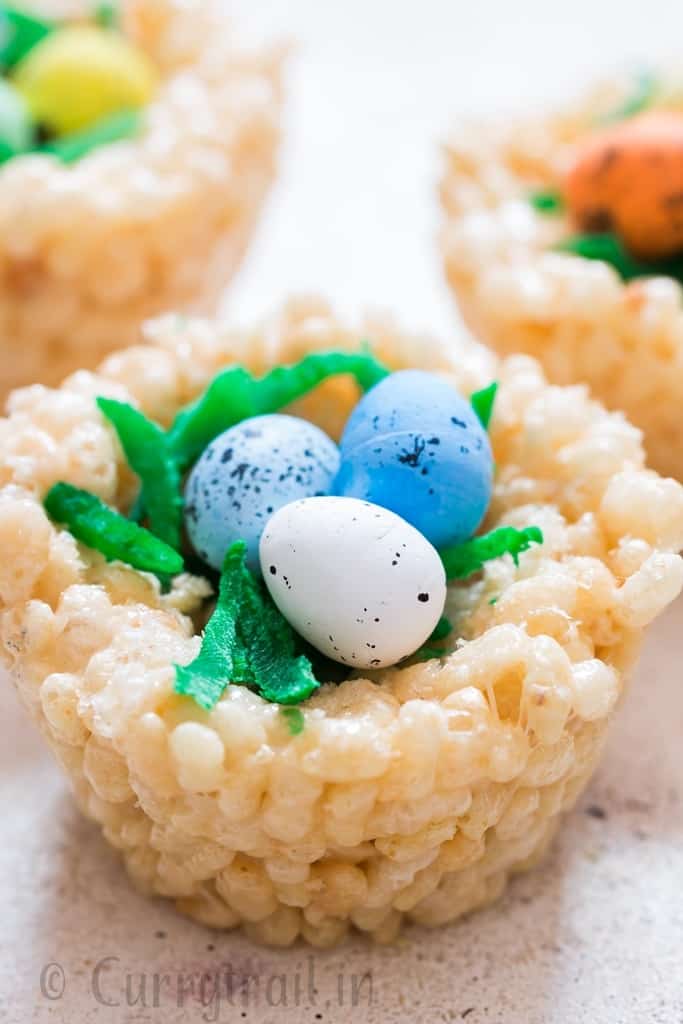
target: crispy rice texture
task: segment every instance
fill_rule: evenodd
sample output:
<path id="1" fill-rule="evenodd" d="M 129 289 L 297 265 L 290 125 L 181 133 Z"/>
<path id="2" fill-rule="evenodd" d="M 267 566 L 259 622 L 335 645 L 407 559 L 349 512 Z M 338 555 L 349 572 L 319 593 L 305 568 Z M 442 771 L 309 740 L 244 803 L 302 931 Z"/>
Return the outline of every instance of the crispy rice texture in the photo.
<path id="1" fill-rule="evenodd" d="M 442 346 L 427 337 L 401 334 L 389 322 L 368 322 L 359 331 L 340 324 L 321 301 L 299 300 L 259 330 L 239 334 L 207 321 L 166 317 L 148 326 L 149 347 L 133 347 L 109 357 L 98 373 L 78 372 L 55 391 L 38 385 L 13 393 L 0 428 L 0 631 L 2 656 L 20 695 L 70 779 L 79 805 L 121 852 L 131 876 L 144 891 L 171 898 L 182 912 L 217 929 L 241 926 L 257 941 L 286 946 L 299 936 L 319 947 L 336 943 L 352 925 L 381 942 L 393 939 L 405 919 L 438 926 L 497 898 L 510 875 L 535 863 L 596 766 L 608 720 L 637 654 L 643 629 L 680 592 L 683 576 L 683 487 L 644 468 L 639 431 L 589 398 L 584 387 L 549 387 L 536 361 L 519 355 L 497 365 L 490 353 L 469 343 Z M 210 714 L 174 692 L 173 662 L 188 663 L 200 649 L 198 610 L 209 589 L 205 581 L 186 575 L 163 597 L 155 578 L 103 559 L 47 520 L 40 498 L 55 480 L 68 480 L 123 508 L 133 499 L 134 483 L 114 436 L 93 403 L 100 393 L 131 400 L 164 424 L 224 365 L 239 359 L 258 371 L 313 350 L 356 347 L 361 337 L 371 338 L 379 356 L 396 368 L 418 366 L 445 372 L 465 394 L 497 377 L 501 384 L 491 430 L 498 475 L 487 524 L 541 525 L 546 542 L 523 555 L 517 569 L 509 558 L 490 563 L 482 575 L 450 588 L 447 610 L 459 639 L 448 657 L 328 685 L 302 706 L 306 728 L 293 737 L 280 710 L 241 686 L 230 686 Z M 348 379 L 325 384 L 294 408 L 337 436 L 358 394 Z"/>
<path id="2" fill-rule="evenodd" d="M 594 130 L 597 120 L 632 90 L 633 82 L 617 80 L 596 88 L 573 107 L 538 119 L 461 126 L 447 143 L 441 193 L 444 216 L 442 247 L 447 275 L 465 319 L 480 338 L 503 355 L 520 351 L 538 358 L 553 384 L 587 383 L 595 395 L 611 409 L 621 409 L 644 433 L 649 462 L 660 472 L 683 480 L 683 310 L 680 284 L 666 277 L 624 283 L 609 265 L 548 251 L 551 246 L 574 230 L 565 217 L 537 214 L 526 198 L 536 188 L 556 187 L 576 145 Z M 683 111 L 683 91 L 664 90 L 659 106 Z"/>
<path id="3" fill-rule="evenodd" d="M 239 264 L 274 172 L 280 110 L 282 50 L 248 52 L 239 48 L 217 0 L 123 0 L 124 29 L 160 68 L 161 79 L 157 95 L 145 112 L 146 126 L 140 137 L 102 147 L 68 167 L 47 156 L 31 155 L 11 160 L 0 169 L 0 398 L 11 388 L 39 380 L 53 385 L 81 366 L 94 368 L 107 353 L 139 340 L 139 327 L 144 318 L 171 308 L 209 311 Z M 94 4 L 53 0 L 38 6 L 46 13 L 76 16 Z"/>

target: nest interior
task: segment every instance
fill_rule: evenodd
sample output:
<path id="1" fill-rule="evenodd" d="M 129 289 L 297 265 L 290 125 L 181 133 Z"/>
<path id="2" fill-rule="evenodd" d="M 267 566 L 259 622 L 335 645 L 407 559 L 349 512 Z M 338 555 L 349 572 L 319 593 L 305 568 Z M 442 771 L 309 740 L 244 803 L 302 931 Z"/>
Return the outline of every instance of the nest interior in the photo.
<path id="1" fill-rule="evenodd" d="M 440 925 L 498 896 L 511 872 L 525 869 L 539 856 L 596 764 L 608 720 L 636 656 L 643 629 L 681 590 L 683 571 L 683 487 L 645 468 L 639 433 L 618 414 L 609 414 L 581 388 L 549 387 L 535 361 L 520 356 L 501 362 L 471 343 L 443 346 L 423 336 L 402 334 L 388 321 L 368 321 L 360 331 L 339 323 L 324 303 L 311 299 L 292 303 L 279 316 L 251 332 L 234 332 L 212 322 L 168 316 L 148 326 L 148 343 L 110 356 L 97 373 L 77 371 L 56 391 L 37 385 L 13 393 L 0 428 L 0 651 L 16 688 L 67 774 L 81 809 L 121 852 L 131 876 L 143 890 L 173 899 L 184 913 L 217 928 L 241 926 L 258 941 L 286 946 L 300 936 L 318 946 L 331 945 L 353 925 L 381 942 L 394 937 L 404 918 Z M 458 640 L 445 658 L 324 686 L 302 708 L 305 729 L 293 737 L 279 709 L 242 686 L 229 686 L 211 713 L 175 693 L 173 663 L 187 663 L 198 653 L 202 607 L 210 596 L 206 581 L 186 574 L 163 596 L 155 578 L 105 560 L 47 519 L 40 498 L 60 478 L 89 489 L 114 506 L 128 508 L 137 485 L 93 399 L 103 394 L 134 402 L 164 425 L 224 365 L 240 360 L 257 372 L 315 350 L 357 347 L 361 338 L 371 338 L 377 356 L 395 368 L 417 366 L 443 371 L 466 395 L 497 377 L 501 386 L 490 431 L 498 473 L 487 525 L 540 525 L 546 540 L 520 557 L 490 563 L 480 575 L 450 588 L 447 607 Z M 349 379 L 325 383 L 293 408 L 337 437 L 357 394 Z"/>

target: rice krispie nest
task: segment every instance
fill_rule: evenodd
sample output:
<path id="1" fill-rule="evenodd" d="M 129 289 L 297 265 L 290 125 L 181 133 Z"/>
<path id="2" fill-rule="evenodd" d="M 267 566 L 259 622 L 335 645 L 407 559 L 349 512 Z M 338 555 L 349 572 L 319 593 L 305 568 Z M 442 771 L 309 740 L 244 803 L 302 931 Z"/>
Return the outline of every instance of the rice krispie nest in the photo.
<path id="1" fill-rule="evenodd" d="M 649 462 L 660 472 L 683 479 L 683 315 L 681 286 L 671 278 L 660 277 L 624 283 L 610 265 L 552 251 L 553 245 L 573 232 L 566 216 L 539 213 L 528 200 L 534 190 L 557 187 L 575 149 L 633 90 L 633 79 L 624 77 L 598 86 L 575 105 L 538 118 L 461 125 L 448 140 L 441 194 L 444 217 L 442 245 L 447 275 L 466 321 L 482 340 L 502 354 L 525 352 L 539 359 L 553 384 L 585 383 L 609 408 L 622 410 L 644 433 Z M 683 110 L 683 91 L 663 81 L 651 109 Z"/>
<path id="2" fill-rule="evenodd" d="M 139 340 L 139 325 L 147 317 L 170 308 L 210 310 L 239 264 L 274 172 L 280 110 L 282 49 L 251 53 L 238 47 L 220 4 L 211 0 L 123 0 L 123 29 L 159 68 L 161 79 L 155 98 L 143 113 L 144 127 L 140 136 L 96 149 L 76 163 L 66 166 L 46 154 L 15 157 L 0 168 L 0 397 L 11 388 L 38 380 L 53 384 L 80 366 L 95 367 L 106 353 Z M 53 2 L 33 5 L 44 13 L 75 17 L 93 4 Z"/>
<path id="3" fill-rule="evenodd" d="M 55 391 L 38 385 L 13 393 L 8 418 L 0 422 L 0 648 L 17 690 L 70 778 L 80 807 L 122 853 L 131 876 L 143 890 L 173 899 L 181 911 L 214 928 L 242 927 L 259 941 L 287 946 L 299 936 L 320 947 L 337 942 L 351 925 L 384 942 L 396 935 L 403 918 L 438 926 L 498 897 L 510 875 L 535 863 L 596 766 L 608 720 L 637 654 L 643 629 L 681 591 L 683 573 L 683 487 L 644 468 L 640 434 L 618 414 L 608 414 L 580 388 L 550 387 L 532 358 L 514 357 L 499 364 L 480 346 L 441 346 L 426 337 L 401 334 L 388 322 L 368 322 L 360 332 L 337 322 L 325 304 L 312 300 L 291 304 L 281 316 L 250 333 L 234 333 L 217 324 L 168 316 L 148 326 L 149 347 L 133 347 L 109 357 L 98 373 L 78 372 Z M 101 393 L 133 402 L 164 425 L 220 368 L 237 359 L 258 372 L 315 350 L 356 349 L 360 338 L 371 338 L 377 355 L 394 368 L 417 366 L 444 371 L 465 394 L 497 378 L 501 382 L 490 433 L 498 472 L 487 525 L 540 525 L 546 541 L 522 555 L 517 568 L 509 558 L 489 563 L 481 574 L 449 588 L 447 612 L 458 638 L 447 657 L 328 684 L 302 705 L 304 731 L 292 736 L 281 710 L 242 686 L 229 686 L 211 713 L 175 693 L 173 663 L 188 663 L 197 655 L 209 589 L 206 581 L 186 574 L 163 596 L 156 578 L 103 558 L 47 519 L 40 499 L 57 479 L 70 481 L 122 509 L 130 504 L 136 487 L 113 432 L 94 404 Z M 336 436 L 358 394 L 348 378 L 327 381 L 295 408 Z"/>

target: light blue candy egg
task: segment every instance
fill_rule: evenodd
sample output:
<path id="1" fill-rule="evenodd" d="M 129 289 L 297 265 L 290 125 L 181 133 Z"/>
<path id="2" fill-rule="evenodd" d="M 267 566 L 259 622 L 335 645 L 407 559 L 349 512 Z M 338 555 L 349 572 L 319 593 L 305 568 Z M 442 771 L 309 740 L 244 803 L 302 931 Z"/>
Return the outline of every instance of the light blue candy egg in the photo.
<path id="1" fill-rule="evenodd" d="M 185 522 L 192 545 L 203 560 L 216 569 L 220 569 L 229 546 L 239 538 L 247 543 L 247 563 L 252 570 L 259 571 L 259 541 L 266 523 L 278 508 L 298 499 L 328 494 L 339 467 L 339 450 L 329 437 L 315 425 L 296 417 L 274 414 L 250 418 L 230 428 L 220 435 L 205 449 L 189 476 L 185 490 Z"/>
<path id="2" fill-rule="evenodd" d="M 365 394 L 355 408 L 347 424 L 340 444 L 341 466 L 334 484 L 334 494 L 360 498 L 389 509 L 411 523 L 436 547 L 458 543 L 470 537 L 481 523 L 491 499 L 493 472 L 493 460 L 488 436 L 470 405 L 442 376 L 423 371 L 407 370 L 391 374 Z"/>
<path id="3" fill-rule="evenodd" d="M 24 99 L 16 89 L 7 81 L 0 79 L 0 164 L 14 156 L 27 151 L 33 143 L 33 126 Z"/>

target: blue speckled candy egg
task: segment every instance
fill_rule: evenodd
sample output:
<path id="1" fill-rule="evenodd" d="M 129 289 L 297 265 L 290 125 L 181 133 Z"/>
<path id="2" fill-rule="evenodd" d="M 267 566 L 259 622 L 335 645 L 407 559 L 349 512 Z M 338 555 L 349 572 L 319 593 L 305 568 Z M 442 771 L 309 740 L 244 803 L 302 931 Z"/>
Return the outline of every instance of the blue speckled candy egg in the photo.
<path id="1" fill-rule="evenodd" d="M 340 444 L 341 466 L 333 488 L 333 494 L 360 498 L 389 509 L 417 528 L 436 548 L 468 539 L 482 522 L 491 498 L 493 474 L 493 460 L 488 436 L 470 405 L 443 376 L 419 370 L 405 370 L 390 375 L 369 391 L 356 406 L 347 424 Z"/>
<path id="2" fill-rule="evenodd" d="M 283 506 L 297 499 L 328 494 L 339 467 L 339 450 L 326 434 L 310 422 L 290 416 L 274 414 L 250 418 L 230 428 L 220 435 L 206 448 L 192 470 L 185 487 L 185 522 L 190 539 L 199 556 L 216 569 L 220 569 L 229 545 L 241 538 L 247 543 L 247 564 L 255 571 L 259 566 L 258 548 L 262 531 L 273 513 Z"/>

